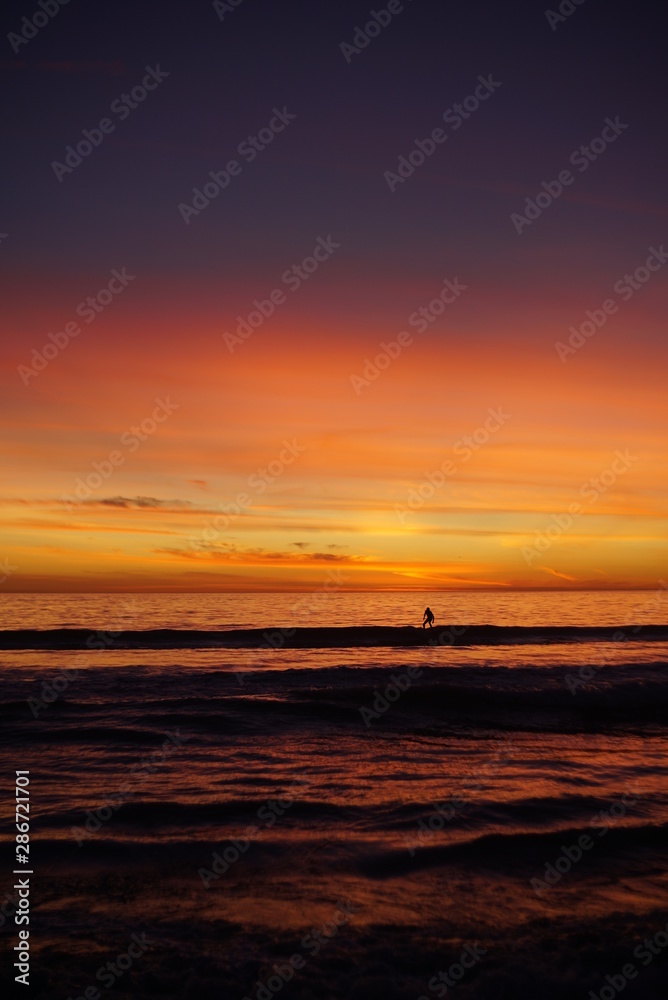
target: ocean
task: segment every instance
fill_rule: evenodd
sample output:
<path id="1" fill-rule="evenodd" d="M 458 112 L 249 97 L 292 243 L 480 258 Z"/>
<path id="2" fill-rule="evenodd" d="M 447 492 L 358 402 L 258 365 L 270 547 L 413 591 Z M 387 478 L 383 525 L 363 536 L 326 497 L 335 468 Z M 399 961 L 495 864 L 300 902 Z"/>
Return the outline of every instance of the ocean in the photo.
<path id="1" fill-rule="evenodd" d="M 103 996 L 263 1000 L 278 995 L 299 1000 L 413 1000 L 443 996 L 500 1000 L 572 996 L 665 998 L 667 976 L 668 668 L 667 591 L 662 583 L 655 592 L 537 593 L 341 593 L 333 573 L 331 586 L 309 594 L 7 595 L 0 597 L 2 753 L 7 792 L 3 799 L 3 880 L 0 934 L 13 947 L 18 899 L 13 887 L 14 771 L 29 770 L 31 995 L 35 1000 Z M 271 635 L 298 629 L 420 627 L 427 604 L 434 611 L 437 627 L 473 637 L 462 644 L 401 645 L 217 646 L 196 636 L 260 629 Z M 191 631 L 189 648 L 125 640 L 154 630 Z M 62 630 L 88 629 L 107 637 L 100 648 L 62 649 Z M 43 648 L 5 648 L 14 630 L 39 630 Z M 547 630 L 521 642 L 520 629 Z M 501 630 L 487 642 L 484 625 Z"/>

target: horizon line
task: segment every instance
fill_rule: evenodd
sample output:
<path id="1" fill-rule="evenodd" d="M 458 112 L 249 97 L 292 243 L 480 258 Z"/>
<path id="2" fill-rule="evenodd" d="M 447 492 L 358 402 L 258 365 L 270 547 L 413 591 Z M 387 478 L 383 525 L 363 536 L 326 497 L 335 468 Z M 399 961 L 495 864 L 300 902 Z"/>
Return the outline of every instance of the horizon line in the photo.
<path id="1" fill-rule="evenodd" d="M 345 588 L 331 589 L 324 592 L 331 595 L 353 593 L 457 593 L 467 594 L 476 593 L 497 594 L 520 593 L 608 593 L 645 592 L 663 588 L 652 585 L 631 587 L 627 586 L 609 587 L 506 587 L 502 589 L 496 587 L 446 588 Z M 92 595 L 139 594 L 245 594 L 320 593 L 324 587 L 275 588 L 176 589 L 148 587 L 142 588 L 104 590 L 77 589 L 21 590 L 7 590 L 2 596 L 60 594 Z"/>

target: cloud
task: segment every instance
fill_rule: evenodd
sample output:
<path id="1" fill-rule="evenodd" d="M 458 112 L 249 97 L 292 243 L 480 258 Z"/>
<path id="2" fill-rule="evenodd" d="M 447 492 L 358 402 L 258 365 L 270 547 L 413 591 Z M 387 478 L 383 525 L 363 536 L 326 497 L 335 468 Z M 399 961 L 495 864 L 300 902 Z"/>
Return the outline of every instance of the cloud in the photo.
<path id="1" fill-rule="evenodd" d="M 295 542 L 290 544 L 302 550 L 307 549 L 305 548 L 309 547 L 310 543 L 302 542 Z"/>
<path id="2" fill-rule="evenodd" d="M 552 568 L 545 566 L 540 566 L 536 567 L 548 573 L 560 578 L 573 582 L 577 582 L 577 578 L 564 573 L 558 571 Z"/>
<path id="3" fill-rule="evenodd" d="M 144 524 L 140 526 L 131 526 L 126 523 L 103 524 L 78 520 L 66 521 L 54 521 L 43 518 L 17 518 L 13 523 L 18 527 L 37 528 L 46 532 L 55 531 L 69 531 L 94 533 L 99 535 L 108 534 L 136 534 L 144 536 L 154 534 L 162 536 L 169 535 L 182 536 L 182 531 L 162 526 L 151 527 Z"/>
<path id="4" fill-rule="evenodd" d="M 86 504 L 125 508 L 130 509 L 171 509 L 175 508 L 192 507 L 192 502 L 178 499 L 170 500 L 162 500 L 157 498 L 140 496 L 132 498 L 128 498 L 120 496 L 105 498 L 83 501 L 81 502 Z"/>
<path id="5" fill-rule="evenodd" d="M 195 549 L 168 547 L 157 548 L 153 550 L 156 554 L 173 556 L 189 560 L 207 561 L 234 564 L 259 565 L 282 563 L 295 567 L 324 563 L 355 563 L 366 562 L 366 558 L 362 556 L 339 555 L 328 552 L 305 553 L 301 551 L 296 553 L 277 550 L 270 550 L 259 547 L 245 548 L 230 542 L 212 543 L 200 541 Z"/>

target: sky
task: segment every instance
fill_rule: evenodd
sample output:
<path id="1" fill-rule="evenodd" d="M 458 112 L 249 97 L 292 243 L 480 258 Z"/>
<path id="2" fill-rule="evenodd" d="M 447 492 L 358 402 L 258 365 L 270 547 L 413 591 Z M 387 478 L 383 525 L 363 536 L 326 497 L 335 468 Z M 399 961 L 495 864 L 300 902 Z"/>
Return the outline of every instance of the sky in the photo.
<path id="1" fill-rule="evenodd" d="M 0 588 L 4 591 L 189 591 L 313 589 L 332 577 L 348 589 L 655 589 L 667 570 L 666 304 L 668 209 L 665 194 L 665 46 L 660 8 L 590 0 L 546 8 L 538 2 L 435 4 L 422 0 L 278 4 L 262 0 L 175 5 L 44 1 L 47 10 L 26 1 L 3 6 L 4 174 L 0 212 L 2 479 L 0 483 Z"/>

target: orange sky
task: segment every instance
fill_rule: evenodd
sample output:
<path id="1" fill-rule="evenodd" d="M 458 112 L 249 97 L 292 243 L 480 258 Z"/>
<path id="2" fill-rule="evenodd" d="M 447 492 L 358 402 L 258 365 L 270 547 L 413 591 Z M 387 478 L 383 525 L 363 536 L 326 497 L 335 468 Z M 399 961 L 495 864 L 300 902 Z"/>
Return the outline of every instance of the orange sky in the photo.
<path id="1" fill-rule="evenodd" d="M 4 111 L 10 142 L 0 240 L 4 281 L 0 330 L 0 588 L 5 591 L 320 589 L 333 571 L 344 588 L 429 588 L 656 588 L 666 575 L 668 497 L 665 200 L 661 91 L 654 80 L 661 34 L 645 24 L 584 11 L 553 30 L 539 11 L 526 18 L 492 5 L 483 25 L 474 5 L 421 4 L 348 61 L 338 45 L 356 22 L 344 4 L 308 4 L 308 16 L 291 18 L 270 3 L 261 26 L 250 5 L 220 21 L 205 3 L 174 23 L 133 12 L 132 30 L 117 12 L 57 18 L 0 65 L 13 94 Z M 148 62 L 161 68 L 161 84 L 118 113 L 115 102 L 146 76 Z M 563 359 L 554 346 L 586 321 L 594 335 Z M 259 308 L 270 314 L 230 351 L 230 335 Z M 395 344 L 377 378 L 364 371 L 383 343 Z"/>
<path id="2" fill-rule="evenodd" d="M 174 306 L 147 330 L 141 295 L 128 291 L 25 386 L 16 371 L 31 355 L 19 347 L 4 363 L 3 380 L 10 385 L 3 424 L 5 471 L 1 488 L 3 590 L 269 589 L 318 587 L 335 570 L 341 586 L 352 588 L 653 588 L 664 572 L 668 547 L 665 364 L 632 350 L 634 323 L 652 331 L 650 288 L 645 299 L 562 364 L 552 345 L 564 336 L 564 322 L 542 325 L 539 300 L 519 324 L 482 316 L 475 300 L 467 310 L 464 297 L 426 334 L 418 334 L 377 378 L 356 394 L 350 375 L 362 375 L 366 359 L 405 328 L 410 308 L 389 321 L 326 326 L 306 313 L 275 317 L 230 355 L 220 334 L 234 322 L 234 304 L 221 321 L 209 311 L 187 322 Z M 43 344 L 55 312 L 33 305 L 26 326 L 45 333 L 23 343 Z M 159 399 L 170 407 L 140 441 L 130 429 L 151 418 Z M 418 305 L 433 295 L 434 284 L 404 289 L 405 301 Z M 428 475 L 440 470 L 433 487 Z M 72 312 L 62 307 L 63 324 Z"/>

